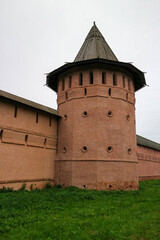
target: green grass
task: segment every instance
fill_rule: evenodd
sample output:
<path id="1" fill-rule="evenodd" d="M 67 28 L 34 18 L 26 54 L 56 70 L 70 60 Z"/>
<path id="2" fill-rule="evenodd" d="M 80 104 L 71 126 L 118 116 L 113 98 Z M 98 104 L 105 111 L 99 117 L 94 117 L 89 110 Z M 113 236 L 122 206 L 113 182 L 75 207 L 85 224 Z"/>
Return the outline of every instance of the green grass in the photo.
<path id="1" fill-rule="evenodd" d="M 160 180 L 154 180 L 150 181 L 140 182 L 140 191 L 99 191 L 83 190 L 73 187 L 62 189 L 64 188 L 50 188 L 43 190 L 26 191 L 0 192 L 0 240 L 22 240 L 24 239 L 33 240 L 45 239 L 43 240 L 59 239 L 74 240 L 79 239 L 122 240 L 160 240 Z"/>

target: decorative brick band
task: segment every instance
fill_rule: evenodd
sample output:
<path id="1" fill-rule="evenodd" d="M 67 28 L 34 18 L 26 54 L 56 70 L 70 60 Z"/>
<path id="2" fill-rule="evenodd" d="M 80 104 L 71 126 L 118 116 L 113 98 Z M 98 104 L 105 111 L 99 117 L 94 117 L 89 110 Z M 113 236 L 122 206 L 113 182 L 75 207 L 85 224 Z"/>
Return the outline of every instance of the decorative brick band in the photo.
<path id="1" fill-rule="evenodd" d="M 148 161 L 153 162 L 160 163 L 160 157 L 155 156 L 141 153 L 137 153 L 137 159 L 143 161 Z"/>
<path id="2" fill-rule="evenodd" d="M 91 86 L 77 87 L 72 87 L 72 88 L 65 91 L 62 91 L 58 96 L 58 105 L 59 105 L 66 102 L 66 101 L 70 101 L 76 99 L 84 98 L 85 97 L 89 98 L 94 97 L 99 97 L 108 98 L 110 97 L 116 99 L 122 100 L 134 105 L 135 102 L 134 95 L 132 92 L 126 90 L 126 89 L 119 87 L 107 86 L 103 86 L 96 84 L 95 84 Z M 84 93 L 84 90 L 87 89 L 87 94 Z M 109 89 L 110 91 L 110 96 L 109 93 Z M 112 94 L 111 92 L 112 90 Z"/>
<path id="3" fill-rule="evenodd" d="M 0 136 L 0 142 L 4 144 L 12 144 L 30 147 L 33 147 L 42 148 L 56 150 L 57 137 L 51 137 L 43 136 L 35 134 L 31 134 L 27 132 L 19 131 L 18 129 L 18 131 L 11 129 L 2 128 L 2 130 Z"/>

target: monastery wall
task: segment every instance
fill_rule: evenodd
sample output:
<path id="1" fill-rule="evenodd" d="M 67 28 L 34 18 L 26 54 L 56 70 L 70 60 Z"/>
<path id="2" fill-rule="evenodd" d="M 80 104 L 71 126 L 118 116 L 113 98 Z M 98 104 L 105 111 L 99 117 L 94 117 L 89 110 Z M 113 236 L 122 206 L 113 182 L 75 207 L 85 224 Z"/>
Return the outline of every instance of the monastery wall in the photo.
<path id="1" fill-rule="evenodd" d="M 4 187 L 14 187 L 14 189 L 19 189 L 23 183 L 26 183 L 29 189 L 32 183 L 34 188 L 43 187 L 47 181 L 54 182 L 54 161 L 56 153 L 57 135 L 57 117 L 46 112 L 26 106 L 22 104 L 9 100 L 1 99 L 0 104 L 0 111 L 1 115 L 0 120 L 0 188 Z"/>
<path id="2" fill-rule="evenodd" d="M 160 179 L 160 151 L 150 148 L 138 145 L 137 148 L 137 154 L 138 164 L 139 180 L 159 179 Z"/>

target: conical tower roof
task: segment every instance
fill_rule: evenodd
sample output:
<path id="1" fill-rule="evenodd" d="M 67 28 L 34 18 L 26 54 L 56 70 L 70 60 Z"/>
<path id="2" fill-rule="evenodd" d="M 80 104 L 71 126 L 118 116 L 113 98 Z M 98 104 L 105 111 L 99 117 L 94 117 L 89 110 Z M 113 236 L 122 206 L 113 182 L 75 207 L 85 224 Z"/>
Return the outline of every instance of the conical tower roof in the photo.
<path id="1" fill-rule="evenodd" d="M 95 24 L 95 21 L 94 24 L 91 29 L 86 38 L 83 44 L 74 61 L 75 62 L 86 60 L 99 58 L 108 60 L 117 61 L 118 61 L 117 57 L 115 55 L 105 40 L 105 39 Z"/>

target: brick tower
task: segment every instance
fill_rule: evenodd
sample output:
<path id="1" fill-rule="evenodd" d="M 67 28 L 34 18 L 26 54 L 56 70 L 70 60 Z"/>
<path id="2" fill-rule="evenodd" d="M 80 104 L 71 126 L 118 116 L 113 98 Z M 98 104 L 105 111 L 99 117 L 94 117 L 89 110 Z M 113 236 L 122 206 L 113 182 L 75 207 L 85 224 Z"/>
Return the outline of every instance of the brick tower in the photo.
<path id="1" fill-rule="evenodd" d="M 136 145 L 135 116 L 135 91 L 143 87 L 145 84 L 144 74 L 139 70 L 129 63 L 119 62 L 95 24 L 95 22 L 74 61 L 74 62 L 66 64 L 50 73 L 47 77 L 47 85 L 52 89 L 58 93 L 58 113 L 62 116 L 58 126 L 58 150 L 55 165 L 55 177 L 56 183 L 65 186 L 76 186 L 81 188 L 96 189 L 138 189 L 138 177 L 137 168 Z"/>

